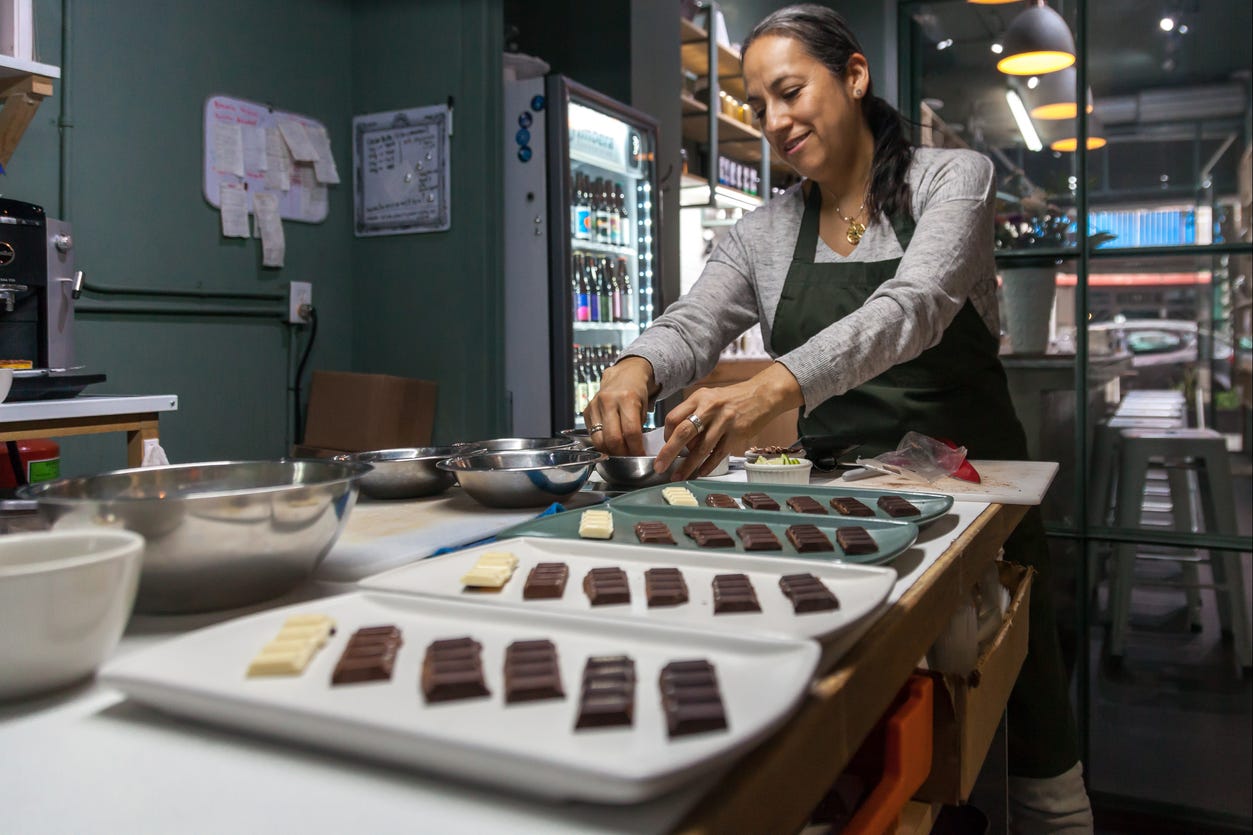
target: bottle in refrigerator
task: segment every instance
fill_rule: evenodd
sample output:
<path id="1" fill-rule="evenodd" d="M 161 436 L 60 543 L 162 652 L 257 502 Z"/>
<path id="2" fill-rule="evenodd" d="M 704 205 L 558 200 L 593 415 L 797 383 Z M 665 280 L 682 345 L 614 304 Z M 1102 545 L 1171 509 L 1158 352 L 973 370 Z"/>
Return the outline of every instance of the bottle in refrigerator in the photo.
<path id="1" fill-rule="evenodd" d="M 630 276 L 625 258 L 619 258 L 618 263 L 619 281 L 621 289 L 620 291 L 622 300 L 621 305 L 621 318 L 617 321 L 626 322 L 634 321 L 631 308 L 631 295 L 632 289 Z"/>
<path id="2" fill-rule="evenodd" d="M 612 278 L 611 263 L 608 258 L 602 258 L 601 263 L 601 283 L 599 288 L 600 322 L 607 323 L 613 321 L 612 312 L 612 297 L 611 282 Z"/>
<path id="3" fill-rule="evenodd" d="M 610 219 L 611 213 L 609 203 L 608 182 L 600 177 L 597 181 L 597 196 L 595 206 L 595 220 L 597 232 L 595 240 L 599 243 L 606 244 L 611 243 Z"/>
<path id="4" fill-rule="evenodd" d="M 575 279 L 578 288 L 576 300 L 575 315 L 576 321 L 585 322 L 591 321 L 591 297 L 586 256 L 576 255 L 575 272 Z"/>
<path id="5" fill-rule="evenodd" d="M 629 215 L 626 202 L 626 194 L 624 184 L 620 183 L 616 183 L 619 236 L 618 244 L 621 246 L 630 246 L 632 242 L 630 232 Z"/>

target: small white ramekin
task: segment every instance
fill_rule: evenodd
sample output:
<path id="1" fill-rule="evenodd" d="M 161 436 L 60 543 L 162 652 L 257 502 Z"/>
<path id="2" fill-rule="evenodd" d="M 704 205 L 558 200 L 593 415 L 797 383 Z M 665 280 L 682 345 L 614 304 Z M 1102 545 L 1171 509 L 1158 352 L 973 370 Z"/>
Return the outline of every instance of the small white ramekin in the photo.
<path id="1" fill-rule="evenodd" d="M 749 482 L 789 484 L 809 484 L 812 462 L 803 458 L 798 464 L 771 464 L 746 462 L 744 466 Z"/>

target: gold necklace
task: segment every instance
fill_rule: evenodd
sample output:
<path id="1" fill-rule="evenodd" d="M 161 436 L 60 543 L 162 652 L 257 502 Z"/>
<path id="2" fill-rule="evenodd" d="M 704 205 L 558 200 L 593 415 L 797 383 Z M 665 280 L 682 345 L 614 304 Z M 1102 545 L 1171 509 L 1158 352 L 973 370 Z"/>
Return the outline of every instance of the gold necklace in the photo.
<path id="1" fill-rule="evenodd" d="M 845 235 L 847 241 L 852 245 L 856 246 L 864 234 L 866 229 L 865 225 L 855 220 L 865 208 L 864 201 L 852 217 L 846 217 L 841 211 L 837 204 L 835 209 L 837 216 L 848 225 Z"/>

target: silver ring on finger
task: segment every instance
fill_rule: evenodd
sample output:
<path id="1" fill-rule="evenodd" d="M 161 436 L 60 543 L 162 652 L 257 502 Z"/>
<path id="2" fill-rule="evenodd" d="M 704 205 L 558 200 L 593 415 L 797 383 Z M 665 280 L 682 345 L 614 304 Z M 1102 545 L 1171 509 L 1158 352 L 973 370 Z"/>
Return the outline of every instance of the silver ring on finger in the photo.
<path id="1" fill-rule="evenodd" d="M 686 418 L 694 427 L 698 435 L 703 432 L 703 421 L 699 416 L 694 413 Z"/>
<path id="2" fill-rule="evenodd" d="M 588 435 L 603 431 L 603 423 L 596 423 L 591 425 L 588 429 Z"/>

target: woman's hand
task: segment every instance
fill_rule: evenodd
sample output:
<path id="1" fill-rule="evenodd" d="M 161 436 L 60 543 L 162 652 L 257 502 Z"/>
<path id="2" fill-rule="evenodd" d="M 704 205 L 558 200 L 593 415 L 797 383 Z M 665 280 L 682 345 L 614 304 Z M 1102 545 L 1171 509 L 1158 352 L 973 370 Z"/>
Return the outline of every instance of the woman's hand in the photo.
<path id="1" fill-rule="evenodd" d="M 655 470 L 662 473 L 683 449 L 687 448 L 687 457 L 674 471 L 674 480 L 706 475 L 727 455 L 729 449 L 744 446 L 757 437 L 768 423 L 783 412 L 804 405 L 804 398 L 799 384 L 785 366 L 777 362 L 747 381 L 726 387 L 700 389 L 668 414 L 665 421 L 667 442 L 657 455 Z"/>
<path id="2" fill-rule="evenodd" d="M 601 451 L 614 455 L 644 456 L 642 429 L 648 404 L 659 388 L 655 380 L 651 363 L 642 357 L 627 356 L 605 370 L 600 389 L 583 413 L 592 443 Z"/>

